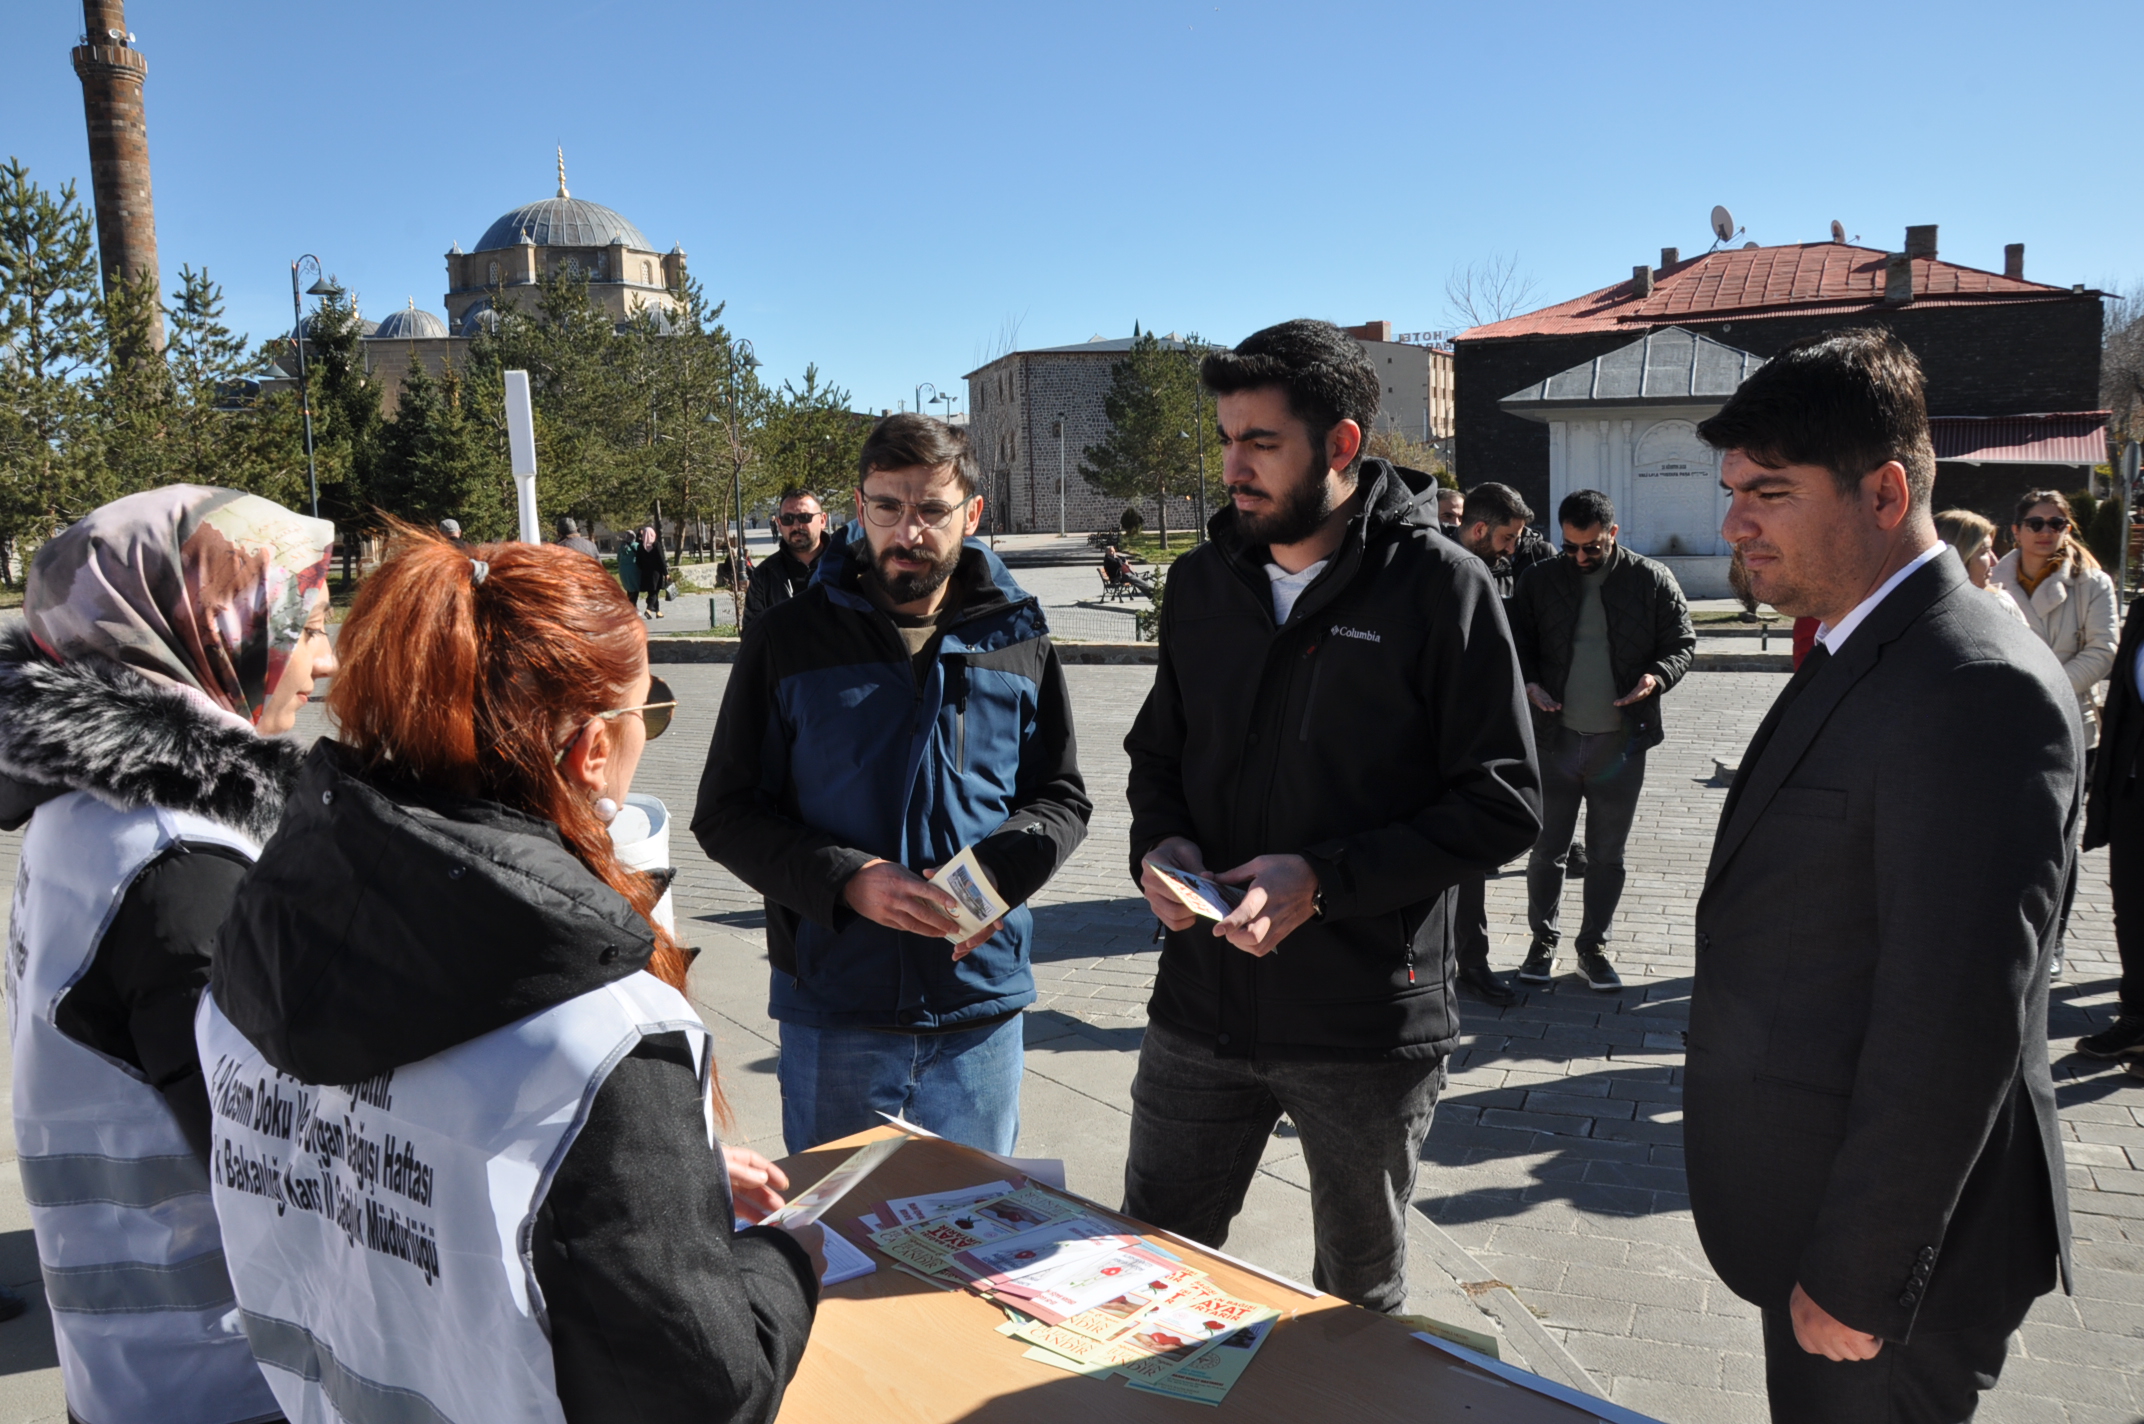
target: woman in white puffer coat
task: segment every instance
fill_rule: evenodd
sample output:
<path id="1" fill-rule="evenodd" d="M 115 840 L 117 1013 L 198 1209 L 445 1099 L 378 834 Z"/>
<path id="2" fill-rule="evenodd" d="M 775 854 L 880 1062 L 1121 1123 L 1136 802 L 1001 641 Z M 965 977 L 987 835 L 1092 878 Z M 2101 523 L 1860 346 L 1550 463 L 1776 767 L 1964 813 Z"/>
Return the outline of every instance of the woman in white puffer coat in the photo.
<path id="1" fill-rule="evenodd" d="M 2020 498 L 2012 531 L 2017 546 L 1992 569 L 1988 581 L 2012 597 L 2030 626 L 2059 658 L 2079 699 L 2088 748 L 2096 748 L 2098 737 L 2096 690 L 2112 670 L 2118 644 L 2118 599 L 2114 584 L 2079 538 L 2068 500 L 2056 490 L 2036 490 Z"/>

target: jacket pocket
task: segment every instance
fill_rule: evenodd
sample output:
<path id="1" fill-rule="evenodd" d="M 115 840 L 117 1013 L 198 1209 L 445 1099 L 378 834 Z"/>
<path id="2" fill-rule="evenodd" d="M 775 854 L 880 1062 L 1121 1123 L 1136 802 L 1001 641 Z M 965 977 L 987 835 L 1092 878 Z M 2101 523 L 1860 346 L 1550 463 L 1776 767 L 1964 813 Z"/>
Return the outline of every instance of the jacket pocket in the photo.
<path id="1" fill-rule="evenodd" d="M 1775 792 L 1769 807 L 1778 814 L 1831 819 L 1845 819 L 1848 809 L 1848 791 L 1841 789 L 1794 786 L 1783 786 Z"/>

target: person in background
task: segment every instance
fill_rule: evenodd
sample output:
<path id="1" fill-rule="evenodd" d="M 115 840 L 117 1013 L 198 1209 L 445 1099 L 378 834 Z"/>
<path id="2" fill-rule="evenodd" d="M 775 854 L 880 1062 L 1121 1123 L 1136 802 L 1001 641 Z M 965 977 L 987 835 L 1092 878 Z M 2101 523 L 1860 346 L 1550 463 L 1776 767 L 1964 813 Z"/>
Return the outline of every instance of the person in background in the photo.
<path id="1" fill-rule="evenodd" d="M 1489 566 L 1502 602 L 1507 606 L 1518 575 L 1513 572 L 1514 555 L 1533 515 L 1521 496 L 1507 485 L 1491 482 L 1478 485 L 1464 494 L 1464 522 L 1459 526 L 1444 526 L 1444 532 Z M 1490 942 L 1486 904 L 1486 875 L 1461 882 L 1456 909 L 1457 982 L 1484 1001 L 1499 1008 L 1517 1002 L 1517 995 L 1488 965 Z"/>
<path id="2" fill-rule="evenodd" d="M 1280 1115 L 1295 1123 L 1308 1170 L 1317 1288 L 1384 1313 L 1405 1308 L 1408 1219 L 1425 1138 L 1459 1033 L 1453 915 L 1460 887 L 1525 850 L 1538 831 L 1538 786 L 1521 682 L 1487 568 L 1436 529 L 1426 476 L 1361 454 L 1381 394 L 1361 345 L 1328 322 L 1294 319 L 1203 359 L 1200 378 L 1213 394 L 1228 501 L 1212 522 L 1213 537 L 1175 562 L 1161 609 L 1160 664 L 1129 735 L 1130 872 L 1167 932 L 1133 1082 L 1125 1212 L 1214 1247 L 1224 1245 Z M 1208 875 L 1242 894 L 1223 920 L 1199 918 L 1171 891 L 1165 868 Z"/>
<path id="3" fill-rule="evenodd" d="M 463 542 L 462 529 L 457 519 L 447 518 L 439 521 L 437 526 L 440 534 L 450 541 L 458 544 Z"/>
<path id="4" fill-rule="evenodd" d="M 1956 552 L 1974 586 L 1988 592 L 2009 616 L 2022 623 L 2027 621 L 2022 610 L 2008 592 L 1991 584 L 1990 575 L 1997 562 L 1993 544 L 1996 527 L 1993 522 L 1971 510 L 1954 509 L 1939 512 L 1934 516 L 1938 536 Z"/>
<path id="5" fill-rule="evenodd" d="M 776 553 L 759 564 L 751 573 L 743 610 L 743 627 L 748 629 L 759 615 L 797 595 L 808 585 L 827 542 L 827 519 L 819 498 L 809 491 L 792 488 L 781 495 L 775 522 L 778 535 Z"/>
<path id="6" fill-rule="evenodd" d="M 1436 497 L 1439 525 L 1448 532 L 1461 525 L 1465 510 L 1465 496 L 1457 489 L 1439 488 Z"/>
<path id="7" fill-rule="evenodd" d="M 1543 785 L 1543 830 L 1528 863 L 1528 895 L 1532 945 L 1518 977 L 1526 983 L 1552 982 L 1571 835 L 1582 805 L 1586 812 L 1583 917 L 1577 940 L 1579 966 L 1591 989 L 1609 993 L 1623 988 L 1606 948 L 1625 881 L 1624 852 L 1643 786 L 1646 752 L 1663 741 L 1662 701 L 1687 672 L 1695 653 L 1695 634 L 1680 587 L 1666 567 L 1619 545 L 1614 505 L 1601 491 L 1579 490 L 1559 505 L 1564 558 L 1537 567 L 1520 580 L 1509 608 L 1511 631 L 1534 709 Z"/>
<path id="8" fill-rule="evenodd" d="M 976 533 L 983 513 L 977 464 L 964 433 L 919 413 L 896 413 L 875 423 L 859 455 L 856 518 L 835 535 L 809 588 L 767 614 L 743 645 L 728 684 L 690 828 L 707 855 L 765 896 L 771 1015 L 778 1023 L 784 1143 L 795 1152 L 880 1124 L 886 1112 L 982 1150 L 1009 1154 L 1017 1141 L 1024 1056 L 1022 1009 L 1035 1000 L 1030 900 L 1081 844 L 1093 808 L 1078 770 L 1069 691 L 1040 610 Z M 966 847 L 1010 911 L 956 944 L 952 895 L 931 879 Z"/>
<path id="9" fill-rule="evenodd" d="M 2079 816 L 2082 749 L 2075 700 L 2060 668 L 2032 636 L 1989 605 L 1937 538 L 1929 506 L 1937 472 L 1917 360 L 1887 328 L 1860 328 L 1806 338 L 1773 355 L 1697 433 L 1717 451 L 1730 501 L 1721 536 L 1742 551 L 1757 595 L 1785 616 L 1819 618 L 1820 641 L 1757 728 L 1725 801 L 1696 912 L 1683 1108 L 1689 1199 L 1705 1254 L 1728 1289 L 1760 1310 L 1770 1416 L 1776 1424 L 1964 1424 L 2004 1369 L 2012 1335 L 2036 1300 L 2069 1275 L 2064 1147 L 2049 1064 L 2047 972 Z"/>
<path id="10" fill-rule="evenodd" d="M 239 1424 L 275 1415 L 278 1407 L 238 1323 L 210 1194 L 211 1098 L 194 1037 L 195 1015 L 237 885 L 282 816 L 303 752 L 286 739 L 318 678 L 337 672 L 326 624 L 332 526 L 238 491 L 176 484 L 125 497 L 94 511 L 39 548 L 26 577 L 23 620 L 0 635 L 0 826 L 23 833 L 6 970 L 13 1062 L 14 1137 L 71 1417 L 100 1424 Z"/>
<path id="11" fill-rule="evenodd" d="M 2144 1078 L 2144 787 L 2138 780 L 2144 768 L 2144 616 L 2138 615 L 2144 596 L 2131 603 L 2101 712 L 2102 741 L 2088 778 L 2089 792 L 2082 842 L 2084 852 L 2106 846 L 2120 971 L 2116 1020 L 2105 1029 L 2077 1040 L 2078 1053 L 2101 1060 L 2130 1059 L 2129 1074 Z"/>
<path id="12" fill-rule="evenodd" d="M 1130 558 L 1121 552 L 1113 544 L 1105 547 L 1102 563 L 1103 574 L 1113 583 L 1121 582 L 1128 584 L 1139 593 L 1151 597 L 1154 591 L 1152 582 L 1133 574 Z"/>
<path id="13" fill-rule="evenodd" d="M 274 1398 L 290 1420 L 370 1418 L 348 1401 L 425 1401 L 393 1418 L 667 1424 L 772 1420 L 807 1344 L 817 1301 L 819 1229 L 735 1228 L 777 1206 L 785 1179 L 758 1155 L 713 1140 L 727 1114 L 707 1032 L 685 996 L 685 951 L 651 919 L 662 885 L 616 859 L 606 823 L 625 802 L 647 741 L 667 727 L 676 702 L 649 674 L 646 630 L 601 568 L 559 547 L 503 542 L 463 548 L 406 528 L 366 581 L 340 636 L 343 667 L 328 698 L 339 731 L 308 754 L 281 829 L 233 903 L 197 1034 L 220 1091 L 218 1108 L 215 1192 L 231 1284 Z M 247 1164 L 282 1162 L 271 1199 Z"/>
<path id="14" fill-rule="evenodd" d="M 640 534 L 638 529 L 619 536 L 615 548 L 615 570 L 618 583 L 627 596 L 628 603 L 637 607 L 642 586 L 640 579 L 638 553 Z"/>
<path id="15" fill-rule="evenodd" d="M 599 550 L 593 542 L 580 534 L 577 520 L 569 516 L 562 516 L 556 522 L 557 537 L 556 542 L 560 547 L 572 550 L 600 560 Z"/>
<path id="16" fill-rule="evenodd" d="M 2112 582 L 2077 536 L 2067 498 L 2055 490 L 2030 491 L 2018 500 L 2012 534 L 2016 545 L 1990 571 L 1989 584 L 2007 594 L 2023 615 L 2026 626 L 2053 651 L 2074 689 L 2085 731 L 2086 767 L 2092 767 L 2099 738 L 2097 687 L 2113 668 L 2117 643 L 2118 597 Z M 2077 863 L 2073 859 L 2062 915 L 2064 933 L 2076 890 Z M 2049 972 L 2058 979 L 2064 972 L 2063 940 L 2059 938 Z"/>
<path id="17" fill-rule="evenodd" d="M 667 559 L 659 531 L 651 525 L 640 529 L 636 547 L 632 551 L 636 562 L 638 583 L 646 598 L 647 612 L 658 618 L 666 616 L 661 607 L 662 592 L 668 580 Z"/>

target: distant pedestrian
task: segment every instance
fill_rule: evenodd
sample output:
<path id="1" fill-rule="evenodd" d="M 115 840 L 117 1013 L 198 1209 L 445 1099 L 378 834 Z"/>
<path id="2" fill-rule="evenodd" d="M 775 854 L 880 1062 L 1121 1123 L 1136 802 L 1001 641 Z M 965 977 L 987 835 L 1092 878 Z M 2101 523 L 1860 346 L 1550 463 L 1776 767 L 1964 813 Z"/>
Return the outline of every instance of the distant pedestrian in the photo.
<path id="1" fill-rule="evenodd" d="M 1593 990 L 1610 993 L 1624 986 L 1606 950 L 1625 881 L 1624 853 L 1643 787 L 1646 752 L 1663 742 L 1662 701 L 1688 671 L 1695 652 L 1695 634 L 1680 587 L 1665 566 L 1621 546 L 1613 503 L 1599 490 L 1577 490 L 1558 506 L 1564 558 L 1536 567 L 1520 580 L 1510 605 L 1511 629 L 1535 715 L 1543 785 L 1543 830 L 1528 863 L 1529 924 L 1534 939 L 1518 977 L 1526 983 L 1551 983 L 1560 935 L 1560 909 L 1573 831 L 1582 805 L 1586 812 L 1583 914 L 1577 940 L 1578 966 Z"/>
<path id="2" fill-rule="evenodd" d="M 1105 547 L 1102 563 L 1102 569 L 1105 576 L 1112 584 L 1125 584 L 1145 596 L 1152 597 L 1154 590 L 1153 583 L 1133 573 L 1130 559 L 1113 545 Z"/>
<path id="3" fill-rule="evenodd" d="M 1992 568 L 1988 582 L 2007 593 L 2024 615 L 2028 627 L 2055 653 L 2076 694 L 2090 749 L 2099 740 L 2095 690 L 2112 669 L 2118 640 L 2118 599 L 2113 583 L 2087 547 L 2079 540 L 2066 496 L 2050 489 L 2028 492 L 2018 500 L 2012 533 L 2017 545 Z"/>
<path id="4" fill-rule="evenodd" d="M 2007 615 L 2030 627 L 2023 612 L 2007 591 L 1992 584 L 1990 576 L 1997 560 L 1993 545 L 1996 528 L 1993 522 L 1973 511 L 1961 508 L 1938 512 L 1934 517 L 1939 537 L 1955 551 L 1973 586 L 1989 594 Z"/>
<path id="5" fill-rule="evenodd" d="M 561 517 L 556 521 L 557 541 L 559 546 L 600 560 L 599 550 L 594 543 L 580 534 L 577 520 L 571 517 Z"/>
<path id="6" fill-rule="evenodd" d="M 664 588 L 668 580 L 667 562 L 662 540 L 656 528 L 650 524 L 640 530 L 636 547 L 632 551 L 636 563 L 638 586 L 645 595 L 647 612 L 658 618 L 666 616 L 661 607 Z"/>
<path id="7" fill-rule="evenodd" d="M 1316 1285 L 1357 1304 L 1392 1313 L 1405 1304 L 1407 1222 L 1422 1146 L 1459 1032 L 1452 920 L 1459 887 L 1526 849 L 1538 829 L 1536 780 L 1521 681 L 1486 567 L 1437 530 L 1426 477 L 1361 455 L 1381 390 L 1362 347 L 1328 322 L 1294 320 L 1205 358 L 1200 376 L 1214 396 L 1229 503 L 1213 522 L 1213 537 L 1174 562 L 1161 612 L 1160 665 L 1130 735 L 1131 872 L 1167 930 L 1134 1081 L 1125 1211 L 1214 1247 L 1224 1244 L 1280 1115 L 1296 1123 L 1311 1185 Z M 1171 890 L 1164 869 L 1214 876 L 1242 897 L 1220 921 L 1198 918 Z"/>
<path id="8" fill-rule="evenodd" d="M 283 819 L 304 749 L 273 734 L 291 731 L 316 682 L 338 671 L 326 629 L 331 526 L 247 493 L 179 483 L 128 496 L 94 510 L 42 545 L 27 571 L 22 621 L 0 634 L 0 826 L 23 830 L 6 972 L 13 1070 L 13 1135 L 70 1417 L 99 1424 L 234 1424 L 274 1417 L 279 1408 L 237 1317 L 210 1190 L 213 1163 L 211 1089 L 193 1035 L 198 1003 L 221 962 L 218 935 L 244 877 Z M 0 1298 L 0 1314 L 22 1312 L 13 1294 Z"/>
<path id="9" fill-rule="evenodd" d="M 793 488 L 781 494 L 776 517 L 777 545 L 775 552 L 752 570 L 743 609 L 743 627 L 748 629 L 759 615 L 797 595 L 809 584 L 827 542 L 827 518 L 819 498 L 809 491 Z"/>
<path id="10" fill-rule="evenodd" d="M 861 449 L 855 520 L 835 535 L 810 586 L 754 624 L 730 676 L 691 827 L 705 853 L 764 895 L 785 1145 L 794 1152 L 883 1123 L 879 1113 L 897 1113 L 943 1136 L 1001 1154 L 1015 1148 L 1024 1060 L 1022 1009 L 1035 1001 L 1030 900 L 1081 844 L 1092 808 L 1077 767 L 1069 691 L 1039 608 L 975 533 L 983 513 L 976 461 L 962 433 L 922 414 L 900 412 L 876 423 Z M 1010 912 L 957 944 L 947 938 L 955 897 L 930 879 L 967 846 Z"/>
<path id="11" fill-rule="evenodd" d="M 2085 852 L 2107 846 L 2120 974 L 2117 1019 L 2107 1030 L 2080 1038 L 2076 1049 L 2085 1056 L 2101 1059 L 2130 1058 L 2132 1075 L 2144 1059 L 2144 785 L 2138 778 L 2144 770 L 2144 618 L 2139 613 L 2144 597 L 2131 603 L 2101 714 L 2103 738 L 2089 775 L 2090 796 L 2081 845 Z"/>
<path id="12" fill-rule="evenodd" d="M 1465 492 L 1463 524 L 1444 530 L 1487 565 L 1507 606 L 1516 581 L 1513 557 L 1534 515 L 1521 496 L 1508 486 L 1490 481 Z M 1489 967 L 1490 939 L 1486 903 L 1486 875 L 1461 882 L 1455 915 L 1458 983 L 1491 1005 L 1504 1006 L 1517 1002 L 1517 994 Z"/>
<path id="13" fill-rule="evenodd" d="M 1879 328 L 1836 332 L 1790 344 L 1750 377 L 1699 434 L 1719 451 L 1731 500 L 1722 535 L 1743 553 L 1757 594 L 1785 615 L 1821 619 L 1821 640 L 1757 729 L 1726 799 L 1698 906 L 1683 1108 L 1690 1199 L 1703 1248 L 1728 1289 L 1761 1310 L 1771 1417 L 1775 1424 L 1962 1424 L 2002 1373 L 2011 1334 L 2068 1265 L 2065 1169 L 2046 1041 L 2047 976 L 2078 819 L 2082 741 L 2074 692 L 2040 642 L 1988 604 L 1938 540 L 1929 508 L 1936 468 L 1917 360 L 1897 338 Z"/>
<path id="14" fill-rule="evenodd" d="M 632 530 L 619 537 L 615 546 L 615 561 L 617 578 L 630 604 L 638 605 L 641 585 L 637 553 L 640 535 L 638 530 Z"/>
<path id="15" fill-rule="evenodd" d="M 1449 531 L 1459 526 L 1464 518 L 1465 497 L 1459 490 L 1450 488 L 1439 488 L 1436 497 L 1438 521 L 1443 530 Z"/>

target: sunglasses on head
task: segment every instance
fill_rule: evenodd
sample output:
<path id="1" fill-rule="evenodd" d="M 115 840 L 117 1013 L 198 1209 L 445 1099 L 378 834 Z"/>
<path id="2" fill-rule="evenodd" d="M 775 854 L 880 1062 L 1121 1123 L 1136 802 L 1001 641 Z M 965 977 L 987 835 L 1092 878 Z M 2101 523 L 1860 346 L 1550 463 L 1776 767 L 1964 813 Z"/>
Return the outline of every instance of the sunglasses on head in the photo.
<path id="1" fill-rule="evenodd" d="M 2046 517 L 2030 516 L 2019 521 L 2022 526 L 2034 533 L 2050 531 L 2060 534 L 2067 531 L 2071 526 L 2071 521 L 2061 516 Z"/>
<path id="2" fill-rule="evenodd" d="M 642 717 L 646 738 L 651 740 L 662 735 L 671 723 L 678 704 L 674 693 L 667 683 L 659 677 L 651 677 L 648 701 L 637 706 L 596 712 L 593 716 L 608 722 L 627 715 L 637 714 Z M 572 740 L 557 750 L 553 764 L 561 764 L 566 753 L 580 738 L 581 730 L 577 729 Z"/>

